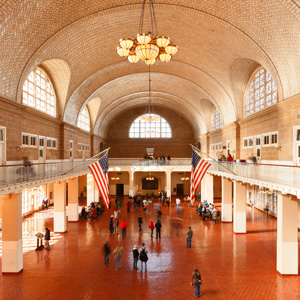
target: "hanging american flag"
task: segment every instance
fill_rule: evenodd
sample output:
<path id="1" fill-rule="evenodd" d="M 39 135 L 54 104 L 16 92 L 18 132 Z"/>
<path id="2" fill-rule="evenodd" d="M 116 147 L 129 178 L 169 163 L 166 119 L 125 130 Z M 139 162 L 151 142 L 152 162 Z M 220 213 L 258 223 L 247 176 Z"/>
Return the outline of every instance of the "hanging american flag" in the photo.
<path id="1" fill-rule="evenodd" d="M 194 202 L 195 198 L 195 194 L 198 187 L 201 182 L 201 181 L 211 164 L 209 163 L 204 159 L 202 159 L 200 155 L 193 149 L 192 150 L 192 158 L 191 165 L 192 163 L 191 172 L 191 177 L 190 196 L 191 202 Z"/>
<path id="2" fill-rule="evenodd" d="M 109 208 L 109 179 L 108 174 L 109 176 L 108 167 L 108 151 L 106 154 L 102 156 L 99 160 L 92 164 L 92 165 L 88 166 L 93 176 L 98 188 L 100 192 L 104 203 L 107 209 Z"/>

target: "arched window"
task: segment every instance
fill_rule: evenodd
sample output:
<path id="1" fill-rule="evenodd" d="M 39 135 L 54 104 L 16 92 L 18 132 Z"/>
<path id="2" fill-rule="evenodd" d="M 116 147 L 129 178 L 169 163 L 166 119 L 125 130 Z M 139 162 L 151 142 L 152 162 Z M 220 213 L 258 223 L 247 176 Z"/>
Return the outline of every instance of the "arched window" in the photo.
<path id="1" fill-rule="evenodd" d="M 90 131 L 90 122 L 89 113 L 87 107 L 85 106 L 82 110 L 79 116 L 77 126 L 82 129 L 88 131 Z"/>
<path id="2" fill-rule="evenodd" d="M 151 117 L 155 119 L 150 122 L 142 119 L 145 118 L 150 117 L 150 114 L 145 114 L 135 119 L 135 120 L 132 124 L 129 131 L 129 137 L 132 138 L 171 138 L 172 136 L 171 129 L 167 121 L 163 118 L 158 115 L 154 114 L 151 114 Z"/>
<path id="3" fill-rule="evenodd" d="M 245 117 L 267 107 L 277 103 L 277 88 L 274 80 L 271 75 L 268 71 L 261 67 L 253 73 L 249 81 L 244 98 L 244 117 Z"/>
<path id="4" fill-rule="evenodd" d="M 53 87 L 51 82 L 49 78 L 46 73 L 39 68 L 35 68 L 30 74 L 25 81 L 23 87 L 23 94 L 22 103 L 35 108 L 50 115 L 54 117 L 56 116 L 56 99 Z"/>
<path id="5" fill-rule="evenodd" d="M 216 130 L 222 127 L 223 125 L 223 120 L 221 115 L 218 109 L 215 109 L 212 115 L 211 122 L 211 132 Z"/>

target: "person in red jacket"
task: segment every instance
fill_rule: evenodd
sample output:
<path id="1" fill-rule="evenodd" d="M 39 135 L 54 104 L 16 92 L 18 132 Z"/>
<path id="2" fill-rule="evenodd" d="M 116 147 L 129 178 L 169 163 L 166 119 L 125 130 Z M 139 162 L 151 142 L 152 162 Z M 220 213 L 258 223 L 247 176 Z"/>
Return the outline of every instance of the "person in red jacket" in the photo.
<path id="1" fill-rule="evenodd" d="M 120 227 L 122 231 L 122 238 L 124 239 L 126 237 L 127 223 L 126 219 L 123 219 L 123 220 L 120 225 Z"/>
<path id="2" fill-rule="evenodd" d="M 153 238 L 154 222 L 153 224 L 152 218 L 149 223 L 149 227 L 151 230 L 151 238 Z"/>
<path id="3" fill-rule="evenodd" d="M 233 162 L 233 158 L 232 158 L 231 154 L 229 154 L 227 160 L 229 162 Z"/>

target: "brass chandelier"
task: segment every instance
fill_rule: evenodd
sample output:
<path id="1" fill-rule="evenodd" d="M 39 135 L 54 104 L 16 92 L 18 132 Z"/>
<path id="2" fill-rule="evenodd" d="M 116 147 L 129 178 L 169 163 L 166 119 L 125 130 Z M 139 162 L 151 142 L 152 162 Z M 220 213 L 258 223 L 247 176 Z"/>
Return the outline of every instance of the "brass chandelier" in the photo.
<path id="1" fill-rule="evenodd" d="M 152 0 L 148 0 L 149 6 L 151 25 L 151 31 L 147 33 L 143 32 L 145 4 L 146 4 L 147 0 L 143 0 L 139 28 L 139 32 L 135 38 L 126 38 L 120 39 L 119 43 L 119 47 L 117 47 L 117 53 L 122 57 L 128 57 L 129 62 L 136 63 L 140 60 L 144 61 L 148 65 L 153 65 L 158 58 L 163 62 L 167 62 L 178 52 L 178 47 L 171 42 L 169 37 L 163 36 L 159 36 L 157 33 L 157 27 L 155 14 L 153 2 Z"/>

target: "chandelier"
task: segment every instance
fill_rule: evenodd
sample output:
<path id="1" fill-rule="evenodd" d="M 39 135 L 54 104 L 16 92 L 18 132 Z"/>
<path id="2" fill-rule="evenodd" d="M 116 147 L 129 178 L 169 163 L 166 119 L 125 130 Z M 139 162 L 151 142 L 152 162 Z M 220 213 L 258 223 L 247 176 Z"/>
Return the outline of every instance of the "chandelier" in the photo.
<path id="1" fill-rule="evenodd" d="M 146 177 L 146 180 L 148 181 L 152 181 L 155 179 L 153 178 L 155 177 L 151 176 L 151 172 L 150 171 L 150 175 Z"/>
<path id="2" fill-rule="evenodd" d="M 148 0 L 149 4 L 150 17 L 151 23 L 151 31 L 147 33 L 143 32 L 145 4 L 147 0 L 143 0 L 139 28 L 139 32 L 135 38 L 126 38 L 120 39 L 119 43 L 119 47 L 117 47 L 117 53 L 122 57 L 128 57 L 129 62 L 136 63 L 140 60 L 144 61 L 148 65 L 153 65 L 158 58 L 163 62 L 167 62 L 178 52 L 178 47 L 171 42 L 169 37 L 163 36 L 159 36 L 157 33 L 157 27 L 155 14 L 153 2 L 152 0 Z"/>
<path id="3" fill-rule="evenodd" d="M 185 171 L 184 174 L 181 178 L 181 180 L 185 181 L 183 180 L 188 180 L 191 179 L 187 176 L 186 175 Z"/>

